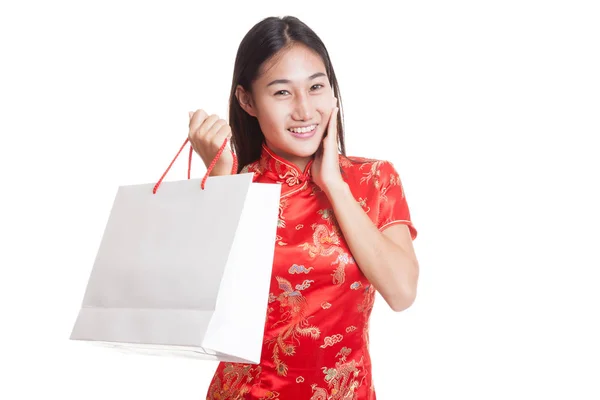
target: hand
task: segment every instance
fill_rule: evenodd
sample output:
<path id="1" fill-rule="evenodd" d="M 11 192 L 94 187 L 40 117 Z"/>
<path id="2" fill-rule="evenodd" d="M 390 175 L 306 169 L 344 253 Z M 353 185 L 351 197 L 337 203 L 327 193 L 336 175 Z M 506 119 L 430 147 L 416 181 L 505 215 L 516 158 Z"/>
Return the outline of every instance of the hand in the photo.
<path id="1" fill-rule="evenodd" d="M 231 126 L 224 120 L 215 115 L 208 116 L 204 110 L 200 109 L 194 112 L 189 111 L 189 132 L 188 136 L 191 144 L 195 152 L 200 156 L 207 168 L 212 163 L 224 141 L 231 138 Z M 230 175 L 233 165 L 233 157 L 229 143 L 212 170 L 209 176 Z"/>
<path id="2" fill-rule="evenodd" d="M 339 110 L 337 106 L 337 99 L 334 97 L 334 103 L 328 124 L 326 135 L 323 139 L 321 145 L 318 150 L 311 168 L 311 171 L 314 182 L 326 193 L 332 189 L 342 184 L 345 184 L 340 172 L 338 145 L 338 133 L 337 118 Z"/>

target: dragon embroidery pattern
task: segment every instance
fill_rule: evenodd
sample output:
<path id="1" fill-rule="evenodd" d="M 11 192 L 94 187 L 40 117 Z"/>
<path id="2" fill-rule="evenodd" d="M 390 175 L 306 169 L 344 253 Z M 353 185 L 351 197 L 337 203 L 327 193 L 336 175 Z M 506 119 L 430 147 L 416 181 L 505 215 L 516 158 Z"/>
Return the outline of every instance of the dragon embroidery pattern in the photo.
<path id="1" fill-rule="evenodd" d="M 338 360 L 333 368 L 322 367 L 322 370 L 325 375 L 324 379 L 327 384 L 327 388 L 320 387 L 316 384 L 312 384 L 313 395 L 309 400 L 358 400 L 358 395 L 357 390 L 363 382 L 366 376 L 359 378 L 364 366 L 362 357 L 358 362 L 354 360 L 346 361 L 347 356 L 351 353 L 351 349 L 345 347 L 337 354 Z"/>
<path id="2" fill-rule="evenodd" d="M 217 376 L 211 384 L 209 388 L 208 395 L 208 399 L 231 400 L 235 400 L 240 399 L 251 390 L 251 383 L 260 376 L 261 371 L 261 367 L 243 364 L 227 363 L 223 370 L 224 382 Z"/>
<path id="3" fill-rule="evenodd" d="M 313 259 L 318 256 L 330 256 L 335 253 L 339 253 L 337 257 L 332 263 L 332 265 L 338 265 L 332 274 L 334 284 L 339 285 L 345 283 L 345 269 L 346 265 L 354 263 L 354 261 L 340 246 L 340 239 L 336 228 L 330 230 L 328 226 L 324 224 L 313 224 L 312 229 L 314 230 L 312 238 L 314 243 L 304 243 L 299 246 L 308 252 L 309 257 Z"/>

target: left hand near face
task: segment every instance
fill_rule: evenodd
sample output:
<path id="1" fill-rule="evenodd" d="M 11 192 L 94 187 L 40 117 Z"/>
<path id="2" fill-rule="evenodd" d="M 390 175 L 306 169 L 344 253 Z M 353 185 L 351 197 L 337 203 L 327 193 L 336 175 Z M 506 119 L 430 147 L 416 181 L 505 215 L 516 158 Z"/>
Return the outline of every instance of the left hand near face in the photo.
<path id="1" fill-rule="evenodd" d="M 341 175 L 340 171 L 338 147 L 338 136 L 337 117 L 339 110 L 337 106 L 337 98 L 335 101 L 328 124 L 327 131 L 327 136 L 322 141 L 321 145 L 317 151 L 314 162 L 311 167 L 311 173 L 314 181 L 323 191 L 327 192 L 335 187 L 345 183 Z"/>

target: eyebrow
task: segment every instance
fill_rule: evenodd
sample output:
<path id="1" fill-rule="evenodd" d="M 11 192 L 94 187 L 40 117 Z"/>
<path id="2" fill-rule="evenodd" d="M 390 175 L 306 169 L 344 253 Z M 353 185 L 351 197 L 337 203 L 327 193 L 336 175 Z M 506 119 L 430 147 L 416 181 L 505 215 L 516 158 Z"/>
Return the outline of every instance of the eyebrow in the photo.
<path id="1" fill-rule="evenodd" d="M 268 87 L 277 84 L 287 84 L 291 83 L 291 81 L 287 79 L 278 79 L 271 82 L 266 86 Z M 322 72 L 319 72 L 312 75 L 308 78 L 308 80 L 312 80 L 317 78 L 320 77 L 326 77 L 326 74 Z"/>

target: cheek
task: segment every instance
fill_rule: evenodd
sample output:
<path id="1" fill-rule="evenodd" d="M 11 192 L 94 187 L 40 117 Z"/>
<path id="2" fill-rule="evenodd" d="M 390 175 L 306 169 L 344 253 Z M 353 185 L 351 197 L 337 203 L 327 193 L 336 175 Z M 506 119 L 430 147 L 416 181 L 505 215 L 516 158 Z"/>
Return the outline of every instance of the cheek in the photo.
<path id="1" fill-rule="evenodd" d="M 272 142 L 277 142 L 288 120 L 289 111 L 285 105 L 281 102 L 262 102 L 260 105 L 259 112 L 257 116 L 261 129 L 268 140 Z"/>
<path id="2" fill-rule="evenodd" d="M 258 111 L 257 117 L 261 126 L 265 127 L 272 126 L 277 123 L 280 118 L 281 111 L 276 102 L 263 101 L 257 104 Z"/>
<path id="3" fill-rule="evenodd" d="M 325 94 L 321 96 L 318 97 L 315 104 L 317 110 L 323 114 L 327 114 L 328 115 L 332 110 L 334 106 L 335 101 L 334 100 L 333 94 L 330 92 L 329 94 Z"/>

